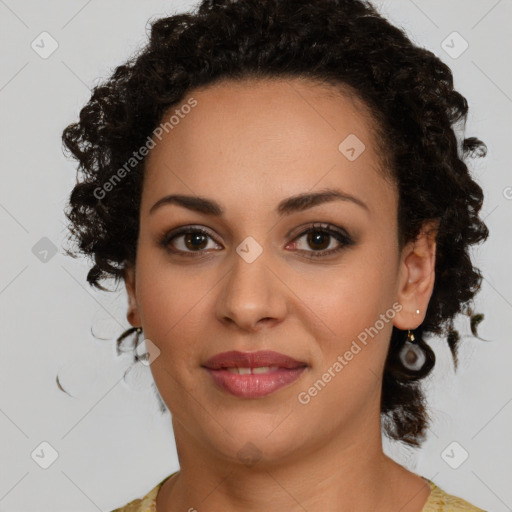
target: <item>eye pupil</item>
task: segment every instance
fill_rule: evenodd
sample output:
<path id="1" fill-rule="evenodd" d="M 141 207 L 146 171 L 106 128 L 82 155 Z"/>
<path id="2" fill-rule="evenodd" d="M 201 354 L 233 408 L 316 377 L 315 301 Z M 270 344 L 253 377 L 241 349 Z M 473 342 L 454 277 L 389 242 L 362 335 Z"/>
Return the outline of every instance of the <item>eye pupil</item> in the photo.
<path id="1" fill-rule="evenodd" d="M 317 231 L 315 232 L 310 232 L 308 236 L 308 243 L 310 243 L 314 245 L 316 244 L 316 245 L 320 244 L 321 246 L 322 247 L 317 247 L 317 249 L 323 249 L 329 246 L 329 240 L 330 235 Z"/>

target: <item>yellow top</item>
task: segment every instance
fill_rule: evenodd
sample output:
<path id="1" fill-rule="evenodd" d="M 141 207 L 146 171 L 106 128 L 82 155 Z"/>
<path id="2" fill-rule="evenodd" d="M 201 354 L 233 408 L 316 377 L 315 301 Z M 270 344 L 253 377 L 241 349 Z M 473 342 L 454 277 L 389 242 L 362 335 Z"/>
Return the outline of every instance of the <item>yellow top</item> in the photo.
<path id="1" fill-rule="evenodd" d="M 421 512 L 487 512 L 482 509 L 476 507 L 461 498 L 448 494 L 440 488 L 435 485 L 432 481 L 426 479 L 432 489 L 428 499 Z M 168 476 L 143 497 L 132 501 L 123 507 L 114 510 L 111 512 L 156 512 L 156 498 L 159 489 L 166 480 L 178 472 L 175 472 Z"/>

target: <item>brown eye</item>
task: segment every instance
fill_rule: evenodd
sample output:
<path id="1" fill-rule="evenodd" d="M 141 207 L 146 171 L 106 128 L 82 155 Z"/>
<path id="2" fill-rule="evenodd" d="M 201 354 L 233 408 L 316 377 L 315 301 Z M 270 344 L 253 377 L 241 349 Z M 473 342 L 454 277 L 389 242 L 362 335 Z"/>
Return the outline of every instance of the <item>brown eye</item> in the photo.
<path id="1" fill-rule="evenodd" d="M 327 224 L 321 224 L 312 226 L 296 237 L 293 243 L 293 248 L 306 255 L 306 257 L 323 257 L 335 254 L 341 251 L 345 248 L 355 244 L 349 235 L 342 231 L 332 227 Z M 298 242 L 305 237 L 305 243 Z"/>
<path id="2" fill-rule="evenodd" d="M 199 256 L 207 250 L 205 249 L 215 249 L 216 247 L 215 243 L 211 246 L 208 245 L 210 241 L 215 242 L 210 234 L 205 230 L 200 228 L 184 227 L 164 235 L 159 244 L 166 250 L 172 253 L 187 256 Z"/>

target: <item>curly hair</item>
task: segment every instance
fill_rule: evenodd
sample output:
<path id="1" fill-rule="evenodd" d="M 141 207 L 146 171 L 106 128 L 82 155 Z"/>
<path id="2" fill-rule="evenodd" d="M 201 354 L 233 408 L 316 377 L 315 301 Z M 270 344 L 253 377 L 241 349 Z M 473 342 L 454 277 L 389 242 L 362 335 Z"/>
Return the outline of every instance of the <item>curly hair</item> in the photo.
<path id="1" fill-rule="evenodd" d="M 139 211 L 145 158 L 136 161 L 107 195 L 98 193 L 151 135 L 171 107 L 177 106 L 190 91 L 222 80 L 304 78 L 354 92 L 370 110 L 386 160 L 386 166 L 398 189 L 398 247 L 416 238 L 427 220 L 438 220 L 434 287 L 423 324 L 413 333 L 428 359 L 421 371 L 408 371 L 397 356 L 404 342 L 404 331 L 393 328 L 382 384 L 381 415 L 386 436 L 412 446 L 420 446 L 430 421 L 420 382 L 434 367 L 435 355 L 423 338 L 428 334 L 443 335 L 449 346 L 456 370 L 460 335 L 454 328 L 454 317 L 460 313 L 471 316 L 471 331 L 476 337 L 476 325 L 484 316 L 474 314 L 470 305 L 481 284 L 482 276 L 469 257 L 469 246 L 487 239 L 489 230 L 478 215 L 483 203 L 483 189 L 472 179 L 465 161 L 467 157 L 486 156 L 486 145 L 476 137 L 456 139 L 455 127 L 460 120 L 465 128 L 468 109 L 467 99 L 454 89 L 451 69 L 431 52 L 412 43 L 404 31 L 383 18 L 367 0 L 203 0 L 194 11 L 153 20 L 148 43 L 93 90 L 90 100 L 80 111 L 79 121 L 66 127 L 61 138 L 65 147 L 79 163 L 81 178 L 72 190 L 66 212 L 74 248 L 65 252 L 75 258 L 80 252 L 94 260 L 86 278 L 91 285 L 106 291 L 99 281 L 112 277 L 118 285 L 128 264 L 135 263 L 139 223 Z"/>

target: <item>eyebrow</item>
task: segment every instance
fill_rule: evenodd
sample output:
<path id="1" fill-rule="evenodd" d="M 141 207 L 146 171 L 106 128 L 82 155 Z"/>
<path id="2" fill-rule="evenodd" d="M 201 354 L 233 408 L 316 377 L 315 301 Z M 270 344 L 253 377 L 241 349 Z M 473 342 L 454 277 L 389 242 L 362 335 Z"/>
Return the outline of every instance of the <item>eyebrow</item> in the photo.
<path id="1" fill-rule="evenodd" d="M 354 196 L 339 190 L 327 188 L 315 193 L 305 193 L 289 197 L 281 201 L 276 208 L 276 213 L 280 216 L 288 215 L 294 212 L 300 212 L 324 203 L 338 200 L 350 202 L 359 206 L 370 213 L 368 205 L 358 198 Z M 165 205 L 176 204 L 183 207 L 200 213 L 217 217 L 223 216 L 224 211 L 220 204 L 213 200 L 198 196 L 194 196 L 174 194 L 165 196 L 158 200 L 149 210 L 149 214 L 153 213 L 159 208 Z"/>

